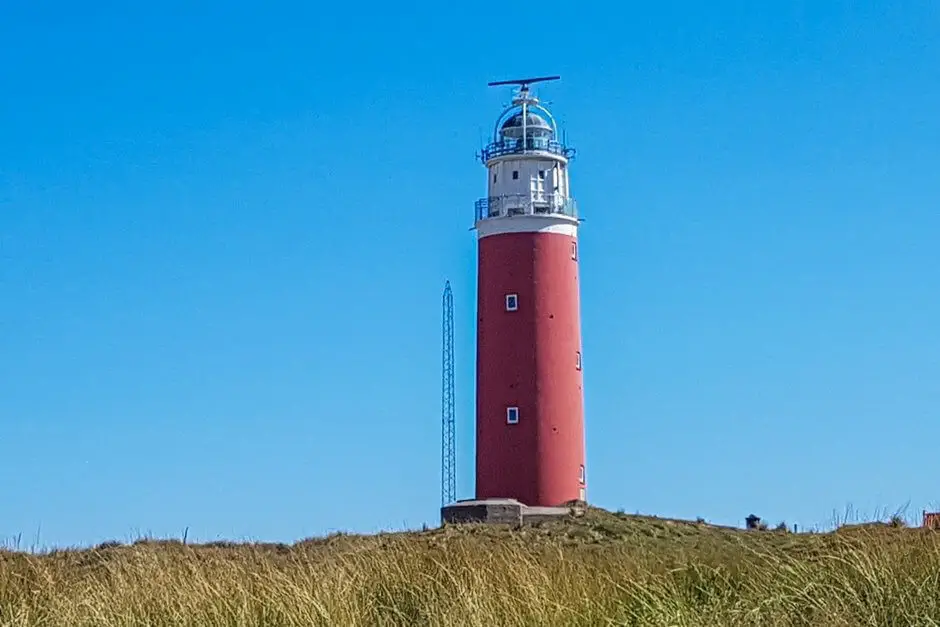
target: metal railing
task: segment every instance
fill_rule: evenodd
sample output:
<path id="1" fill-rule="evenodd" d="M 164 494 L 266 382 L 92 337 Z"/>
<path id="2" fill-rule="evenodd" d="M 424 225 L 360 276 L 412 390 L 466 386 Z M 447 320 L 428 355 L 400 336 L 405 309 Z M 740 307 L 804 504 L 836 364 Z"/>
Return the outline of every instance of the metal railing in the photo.
<path id="1" fill-rule="evenodd" d="M 475 203 L 475 217 L 477 221 L 490 218 L 531 215 L 562 215 L 574 218 L 578 218 L 577 204 L 574 199 L 555 194 L 530 193 L 499 196 L 479 199 Z"/>
<path id="2" fill-rule="evenodd" d="M 545 137 L 533 137 L 529 136 L 524 143 L 521 139 L 505 138 L 500 141 L 491 143 L 482 150 L 481 158 L 484 163 L 494 158 L 508 155 L 521 154 L 528 152 L 547 152 L 569 158 L 574 154 L 574 150 L 565 146 L 559 142 Z"/>

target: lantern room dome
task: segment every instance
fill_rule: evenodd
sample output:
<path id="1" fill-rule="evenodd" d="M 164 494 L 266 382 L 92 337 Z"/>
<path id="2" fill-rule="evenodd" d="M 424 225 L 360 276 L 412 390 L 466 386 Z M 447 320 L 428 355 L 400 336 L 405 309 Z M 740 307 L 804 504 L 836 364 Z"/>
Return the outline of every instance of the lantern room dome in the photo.
<path id="1" fill-rule="evenodd" d="M 551 131 L 551 127 L 545 119 L 539 115 L 528 111 L 525 117 L 525 123 L 527 127 L 534 128 L 543 128 Z M 523 113 L 516 113 L 507 119 L 502 126 L 503 130 L 516 127 L 521 128 L 523 125 Z"/>
<path id="2" fill-rule="evenodd" d="M 530 111 L 524 115 L 520 111 L 512 115 L 504 121 L 500 128 L 501 133 L 504 137 L 521 138 L 525 127 L 525 134 L 530 137 L 545 137 L 553 135 L 554 131 L 550 123 L 543 117 Z M 526 124 L 523 127 L 523 118 Z"/>

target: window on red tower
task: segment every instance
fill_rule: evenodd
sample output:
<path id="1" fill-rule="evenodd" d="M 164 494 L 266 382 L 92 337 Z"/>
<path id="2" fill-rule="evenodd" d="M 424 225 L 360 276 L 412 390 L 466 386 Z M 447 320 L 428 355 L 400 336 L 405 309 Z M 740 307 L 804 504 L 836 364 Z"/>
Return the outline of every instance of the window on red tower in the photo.
<path id="1" fill-rule="evenodd" d="M 578 259 L 578 246 L 576 241 L 571 242 L 571 257 L 574 261 Z"/>
<path id="2" fill-rule="evenodd" d="M 584 465 L 581 465 L 579 471 L 579 480 L 581 484 L 585 484 L 585 469 Z"/>
<path id="3" fill-rule="evenodd" d="M 576 369 L 580 371 L 582 368 L 582 355 L 580 351 L 576 351 Z"/>
<path id="4" fill-rule="evenodd" d="M 507 409 L 506 416 L 507 424 L 518 424 L 519 420 L 519 407 L 508 407 Z"/>
<path id="5" fill-rule="evenodd" d="M 518 294 L 507 294 L 505 298 L 505 305 L 507 311 L 516 311 L 518 308 Z"/>

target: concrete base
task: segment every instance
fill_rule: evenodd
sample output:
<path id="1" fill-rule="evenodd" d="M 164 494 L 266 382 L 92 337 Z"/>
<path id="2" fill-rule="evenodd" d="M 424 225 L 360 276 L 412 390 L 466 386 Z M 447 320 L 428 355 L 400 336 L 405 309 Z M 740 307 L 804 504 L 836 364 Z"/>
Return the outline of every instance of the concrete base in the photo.
<path id="1" fill-rule="evenodd" d="M 555 520 L 571 515 L 578 515 L 583 512 L 583 504 L 574 504 L 557 507 L 530 507 L 514 499 L 488 499 L 484 500 L 462 500 L 441 508 L 441 524 L 479 523 L 518 525 L 549 520 Z"/>

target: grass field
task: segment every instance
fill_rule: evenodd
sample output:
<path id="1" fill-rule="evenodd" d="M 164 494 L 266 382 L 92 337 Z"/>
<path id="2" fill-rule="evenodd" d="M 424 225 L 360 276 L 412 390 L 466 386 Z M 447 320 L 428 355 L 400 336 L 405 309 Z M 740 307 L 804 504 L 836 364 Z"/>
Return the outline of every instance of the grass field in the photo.
<path id="1" fill-rule="evenodd" d="M 60 551 L 39 555 L 0 551 L 0 625 L 81 627 L 166 626 L 409 625 L 487 626 L 540 625 L 689 625 L 714 627 L 723 625 L 918 626 L 940 625 L 940 532 L 886 525 L 859 525 L 824 534 L 794 534 L 783 531 L 750 531 L 713 527 L 706 524 L 621 515 L 590 509 L 583 517 L 514 529 L 476 526 L 450 527 L 422 532 L 355 536 L 339 535 L 287 545 L 185 545 L 181 542 L 140 541 L 130 546 L 107 546 L 81 551 Z"/>

